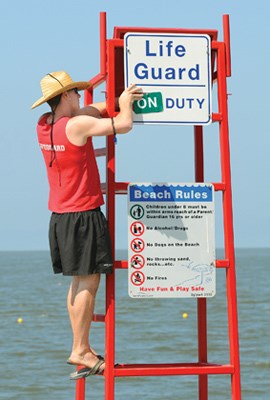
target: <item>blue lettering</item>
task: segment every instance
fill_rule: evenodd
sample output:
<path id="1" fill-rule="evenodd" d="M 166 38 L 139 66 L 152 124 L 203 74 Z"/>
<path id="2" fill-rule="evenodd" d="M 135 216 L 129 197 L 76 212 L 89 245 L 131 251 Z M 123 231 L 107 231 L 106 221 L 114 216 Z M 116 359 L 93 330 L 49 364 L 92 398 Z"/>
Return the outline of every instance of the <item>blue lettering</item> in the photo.
<path id="1" fill-rule="evenodd" d="M 177 108 L 182 109 L 185 107 L 185 99 L 182 98 L 181 105 L 178 97 L 176 100 L 176 104 Z"/>
<path id="2" fill-rule="evenodd" d="M 150 43 L 150 40 L 146 40 L 145 45 L 145 55 L 151 57 L 151 56 L 155 57 L 158 56 L 163 58 L 164 54 L 169 57 L 173 55 L 178 56 L 176 57 L 181 57 L 185 56 L 186 52 L 186 50 L 184 46 L 183 45 L 179 45 L 175 46 L 174 42 L 170 39 L 165 45 L 161 39 L 158 43 L 158 44 L 154 42 L 155 43 Z M 152 44 L 155 48 L 156 46 L 156 50 L 155 52 L 150 49 L 150 48 Z"/>
<path id="3" fill-rule="evenodd" d="M 182 79 L 183 78 L 183 74 L 185 70 L 186 72 L 186 68 L 179 68 L 178 72 L 179 74 L 179 79 Z"/>
<path id="4" fill-rule="evenodd" d="M 175 69 L 173 68 L 167 68 L 165 71 L 165 79 L 174 79 L 176 78 Z"/>
<path id="5" fill-rule="evenodd" d="M 163 48 L 162 45 L 163 47 L 163 42 L 161 41 L 159 41 L 159 56 L 161 56 L 162 58 L 163 54 Z"/>
<path id="6" fill-rule="evenodd" d="M 175 98 L 177 99 L 170 98 L 166 98 L 165 104 L 167 109 L 177 108 L 180 109 L 186 108 L 193 109 L 197 106 L 196 105 L 201 109 L 205 100 L 203 97 L 203 99 L 195 98 Z"/>
<path id="7" fill-rule="evenodd" d="M 166 108 L 169 109 L 174 107 L 174 100 L 171 98 L 166 98 Z"/>
<path id="8" fill-rule="evenodd" d="M 171 51 L 173 43 L 172 41 L 168 41 L 167 45 L 166 45 L 168 52 L 167 50 L 167 55 L 170 56 L 171 56 Z"/>
<path id="9" fill-rule="evenodd" d="M 155 69 L 153 68 L 151 68 L 152 76 L 153 79 L 162 79 L 162 68 L 157 68 L 157 69 L 155 72 Z M 156 74 L 154 73 L 156 72 Z"/>
<path id="10" fill-rule="evenodd" d="M 148 74 L 147 65 L 143 63 L 139 63 L 135 66 L 134 71 L 134 73 L 137 78 L 140 79 L 148 79 Z"/>
<path id="11" fill-rule="evenodd" d="M 151 53 L 150 50 L 150 41 L 148 40 L 146 40 L 146 56 L 155 56 L 158 54 L 154 53 Z"/>
<path id="12" fill-rule="evenodd" d="M 134 69 L 134 73 L 137 79 L 149 79 L 160 80 L 164 79 L 169 80 L 174 80 L 178 79 L 180 80 L 184 79 L 188 77 L 191 80 L 200 80 L 200 76 L 199 63 L 195 67 L 188 70 L 185 68 L 181 68 L 181 67 L 177 69 L 172 67 L 168 67 L 163 69 L 163 67 L 150 67 L 145 63 L 142 62 L 135 65 Z"/>
<path id="13" fill-rule="evenodd" d="M 178 57 L 182 57 L 185 56 L 186 52 L 186 50 L 184 46 L 183 45 L 179 45 L 178 46 L 177 45 L 175 49 L 175 53 Z"/>
<path id="14" fill-rule="evenodd" d="M 200 110 L 201 109 L 203 104 L 205 100 L 206 99 L 201 99 L 201 102 L 200 99 L 196 98 L 198 99 L 196 99 L 199 105 Z"/>
<path id="15" fill-rule="evenodd" d="M 187 98 L 186 101 L 188 102 L 190 110 L 192 108 L 192 104 L 194 100 L 194 98 Z"/>
<path id="16" fill-rule="evenodd" d="M 199 80 L 200 78 L 199 67 L 199 63 L 198 65 L 197 63 L 195 68 L 191 68 L 188 73 L 189 78 L 192 80 Z"/>

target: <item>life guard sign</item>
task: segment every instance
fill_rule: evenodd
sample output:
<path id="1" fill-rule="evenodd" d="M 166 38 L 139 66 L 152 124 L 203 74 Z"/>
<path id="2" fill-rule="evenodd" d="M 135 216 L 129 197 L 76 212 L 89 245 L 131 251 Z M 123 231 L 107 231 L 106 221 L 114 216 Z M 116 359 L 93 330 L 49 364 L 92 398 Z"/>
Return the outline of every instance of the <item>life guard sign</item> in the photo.
<path id="1" fill-rule="evenodd" d="M 164 124 L 205 125 L 211 123 L 212 111 L 211 88 L 211 38 L 205 34 L 160 34 L 134 33 L 125 33 L 124 42 L 125 85 L 135 84 L 143 88 L 145 95 L 142 99 L 134 103 L 133 122 L 140 124 Z"/>

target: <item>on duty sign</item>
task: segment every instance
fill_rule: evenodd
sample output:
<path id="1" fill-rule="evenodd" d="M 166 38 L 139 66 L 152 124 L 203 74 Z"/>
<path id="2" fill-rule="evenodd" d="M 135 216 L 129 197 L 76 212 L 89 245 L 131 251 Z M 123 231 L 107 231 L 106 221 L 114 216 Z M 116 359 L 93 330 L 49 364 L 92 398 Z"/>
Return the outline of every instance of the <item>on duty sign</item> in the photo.
<path id="1" fill-rule="evenodd" d="M 188 124 L 205 125 L 211 122 L 212 107 L 211 94 L 211 38 L 205 34 L 159 34 L 137 33 L 126 33 L 124 39 L 125 85 L 135 84 L 144 89 L 145 96 L 134 104 L 134 112 L 133 119 L 135 123 L 152 124 Z"/>

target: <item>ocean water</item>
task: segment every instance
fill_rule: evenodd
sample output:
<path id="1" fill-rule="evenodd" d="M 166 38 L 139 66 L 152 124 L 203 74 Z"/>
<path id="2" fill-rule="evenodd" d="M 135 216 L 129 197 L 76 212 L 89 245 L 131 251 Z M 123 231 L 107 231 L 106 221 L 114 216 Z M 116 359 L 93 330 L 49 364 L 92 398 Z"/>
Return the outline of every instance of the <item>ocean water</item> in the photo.
<path id="1" fill-rule="evenodd" d="M 66 296 L 70 278 L 52 275 L 48 252 L 0 252 L 1 277 L 0 340 L 1 372 L 0 377 L 0 399 L 17 400 L 68 400 L 75 399 L 75 383 L 69 380 L 69 374 L 75 369 L 65 363 L 71 349 L 71 334 L 66 307 Z M 116 330 L 116 363 L 131 363 L 197 362 L 197 330 L 196 299 L 131 299 L 128 295 L 127 271 L 117 271 Z M 243 400 L 268 400 L 270 389 L 270 273 L 270 249 L 236 249 L 236 255 L 242 394 Z M 197 399 L 197 377 L 189 376 L 149 377 L 120 378 L 116 379 L 116 400 L 156 400 Z M 208 328 L 209 362 L 228 363 L 227 312 L 225 290 L 225 270 L 217 270 L 217 295 L 208 301 Z M 230 376 L 209 376 L 209 400 L 230 400 Z M 104 378 L 96 376 L 87 379 L 86 388 L 86 399 L 103 400 Z M 91 331 L 91 345 L 100 353 L 104 353 L 104 324 L 94 322 Z M 104 313 L 104 280 L 103 278 L 96 302 L 96 313 Z M 182 319 L 183 312 L 188 312 L 188 318 Z M 124 254 L 120 254 L 117 259 L 126 258 Z M 23 318 L 22 324 L 17 322 L 18 318 Z"/>

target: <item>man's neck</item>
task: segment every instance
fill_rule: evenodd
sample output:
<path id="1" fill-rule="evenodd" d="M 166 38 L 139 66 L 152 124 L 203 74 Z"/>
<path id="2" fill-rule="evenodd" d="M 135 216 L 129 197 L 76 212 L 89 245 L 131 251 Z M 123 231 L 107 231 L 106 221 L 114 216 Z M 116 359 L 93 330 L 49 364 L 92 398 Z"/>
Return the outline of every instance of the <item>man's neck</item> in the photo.
<path id="1" fill-rule="evenodd" d="M 55 122 L 61 118 L 64 117 L 72 117 L 72 115 L 71 110 L 58 106 L 54 114 L 54 122 Z M 52 112 L 48 115 L 47 122 L 48 123 L 52 123 Z"/>

